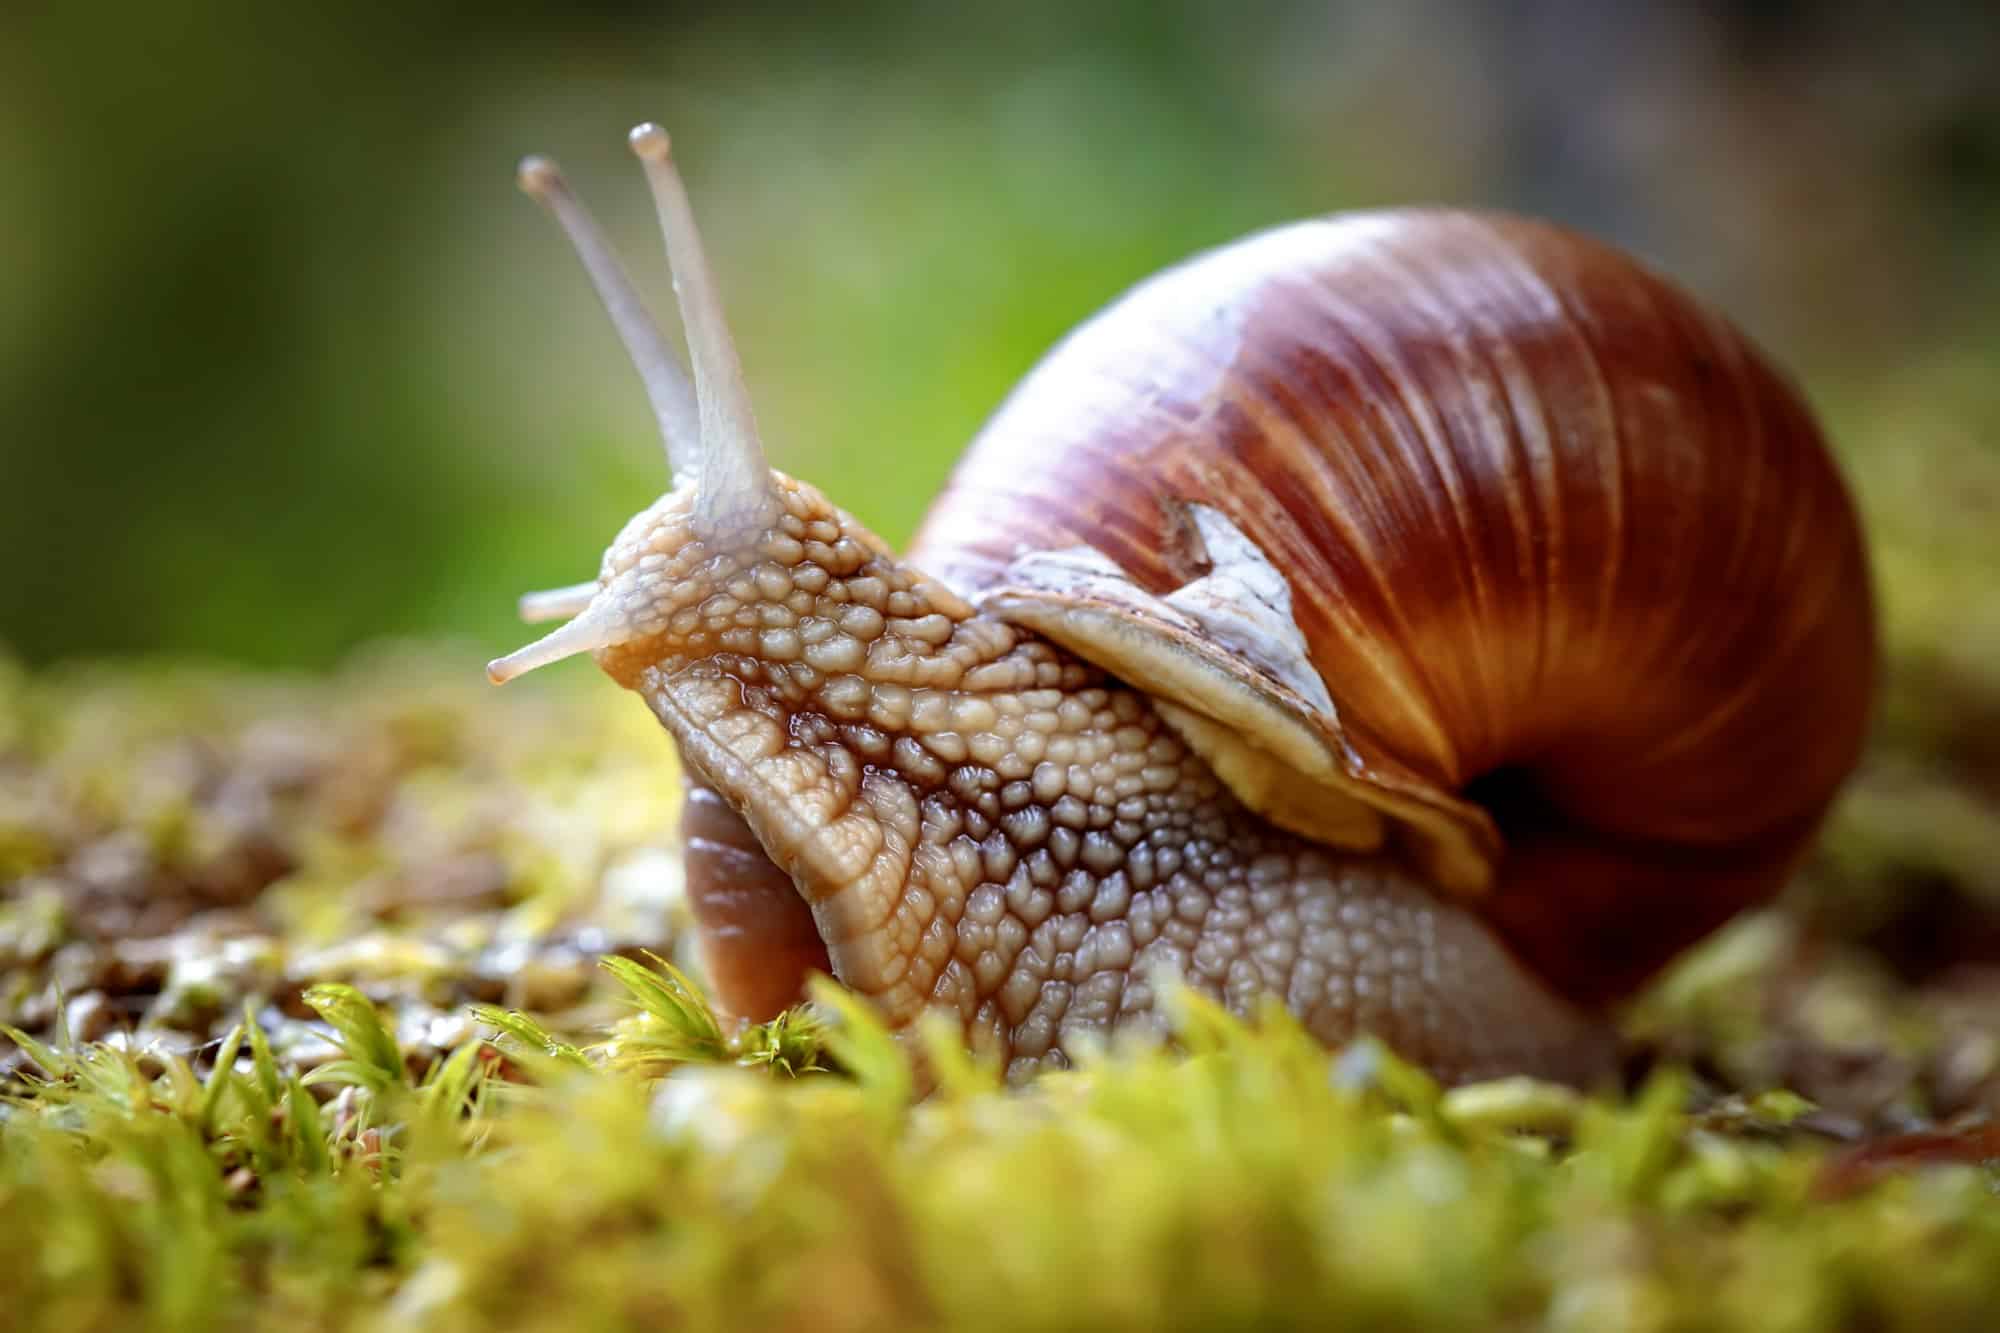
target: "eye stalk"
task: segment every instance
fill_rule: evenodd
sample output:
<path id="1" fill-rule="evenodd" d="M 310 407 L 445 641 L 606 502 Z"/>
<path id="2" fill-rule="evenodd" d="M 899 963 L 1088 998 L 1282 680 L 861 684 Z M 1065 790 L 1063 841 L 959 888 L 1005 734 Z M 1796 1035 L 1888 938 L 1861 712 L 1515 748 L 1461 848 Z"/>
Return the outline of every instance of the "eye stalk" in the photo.
<path id="1" fill-rule="evenodd" d="M 700 418 L 699 489 L 695 508 L 697 528 L 711 535 L 724 528 L 738 532 L 761 527 L 773 514 L 768 470 L 738 356 L 724 316 L 717 286 L 699 235 L 683 181 L 673 163 L 669 136 L 655 124 L 645 123 L 630 131 L 629 144 L 642 163 L 656 204 L 692 362 Z"/>
<path id="2" fill-rule="evenodd" d="M 542 156 L 529 156 L 518 167 L 517 180 L 522 191 L 544 206 L 558 222 L 585 268 L 630 357 L 639 372 L 654 410 L 672 469 L 676 476 L 691 472 L 698 466 L 700 427 L 694 387 L 605 234 L 569 186 L 554 162 Z"/>
<path id="3" fill-rule="evenodd" d="M 630 131 L 629 144 L 641 162 L 656 204 L 693 371 L 692 383 L 602 230 L 549 158 L 529 156 L 518 167 L 518 185 L 552 213 L 575 249 L 643 382 L 660 429 L 677 489 L 692 487 L 692 521 L 695 532 L 717 546 L 754 539 L 778 512 L 771 481 L 738 357 L 684 185 L 672 158 L 670 138 L 659 126 L 647 122 Z M 569 656 L 619 644 L 631 637 L 629 618 L 609 589 L 596 582 L 523 595 L 518 606 L 522 620 L 532 622 L 575 617 L 544 638 L 488 665 L 488 676 L 497 684 Z"/>

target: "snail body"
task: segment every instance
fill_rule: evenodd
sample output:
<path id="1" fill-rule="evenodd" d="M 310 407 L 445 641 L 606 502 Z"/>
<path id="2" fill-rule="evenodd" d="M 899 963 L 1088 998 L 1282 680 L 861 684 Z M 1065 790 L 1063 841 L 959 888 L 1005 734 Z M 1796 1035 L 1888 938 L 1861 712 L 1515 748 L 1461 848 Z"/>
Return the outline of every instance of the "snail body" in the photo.
<path id="1" fill-rule="evenodd" d="M 1872 683 L 1873 625 L 1861 538 L 1846 493 L 1806 409 L 1726 323 L 1616 251 L 1541 223 L 1436 210 L 1347 215 L 1259 233 L 1146 281 L 1058 345 L 1012 394 L 968 450 L 905 560 L 809 486 L 767 469 L 664 134 L 645 126 L 633 138 L 659 199 L 695 373 L 690 390 L 586 218 L 544 163 L 522 179 L 564 219 L 647 378 L 680 483 L 619 534 L 594 583 L 526 599 L 526 612 L 575 616 L 548 638 L 492 665 L 497 680 L 580 650 L 643 698 L 676 740 L 691 787 L 685 823 L 690 895 L 717 998 L 750 1018 L 787 1004 L 816 967 L 870 998 L 898 1029 L 939 1008 L 1016 1074 L 1065 1061 L 1066 1040 L 1150 1020 L 1158 977 L 1170 973 L 1244 1011 L 1274 994 L 1329 1044 L 1371 1031 L 1450 1080 L 1520 1071 L 1584 1082 L 1606 1069 L 1613 1049 L 1601 1012 L 1685 946 L 1783 882 L 1857 755 Z"/>

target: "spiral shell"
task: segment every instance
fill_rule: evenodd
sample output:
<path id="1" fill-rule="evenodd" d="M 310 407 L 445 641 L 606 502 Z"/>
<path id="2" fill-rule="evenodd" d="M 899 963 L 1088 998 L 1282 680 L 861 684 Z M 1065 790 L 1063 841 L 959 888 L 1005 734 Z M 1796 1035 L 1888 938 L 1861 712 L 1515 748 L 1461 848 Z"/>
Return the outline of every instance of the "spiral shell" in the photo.
<path id="1" fill-rule="evenodd" d="M 1147 280 L 1054 348 L 985 426 L 928 516 L 910 557 L 975 600 L 1007 591 L 1025 554 L 1088 547 L 1148 594 L 1169 594 L 1200 573 L 1208 554 L 1188 534 L 1190 505 L 1217 512 L 1282 574 L 1308 659 L 1333 706 L 1312 719 L 1358 792 L 1383 809 L 1411 848 L 1490 870 L 1472 888 L 1513 948 L 1571 997 L 1597 1001 L 1629 990 L 1681 947 L 1783 882 L 1856 758 L 1866 724 L 1876 654 L 1870 590 L 1854 508 L 1810 414 L 1788 383 L 1723 319 L 1618 251 L 1549 225 L 1503 216 L 1434 210 L 1342 215 L 1263 232 Z"/>

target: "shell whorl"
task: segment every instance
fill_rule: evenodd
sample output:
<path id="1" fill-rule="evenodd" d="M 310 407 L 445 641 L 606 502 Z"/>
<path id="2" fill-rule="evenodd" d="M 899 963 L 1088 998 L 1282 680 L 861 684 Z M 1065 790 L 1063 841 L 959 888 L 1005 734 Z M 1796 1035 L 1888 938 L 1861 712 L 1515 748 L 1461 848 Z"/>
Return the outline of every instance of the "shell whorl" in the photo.
<path id="1" fill-rule="evenodd" d="M 1287 575 L 1295 616 L 1352 744 L 1383 772 L 1412 773 L 1504 848 L 1488 912 L 1520 953 L 1571 995 L 1596 1001 L 1629 989 L 1678 949 L 1783 880 L 1859 752 L 1874 669 L 1873 614 L 1860 532 L 1845 488 L 1807 410 L 1789 385 L 1722 319 L 1617 251 L 1549 225 L 1496 215 L 1406 211 L 1348 215 L 1276 228 L 1149 279 L 1059 344 L 1001 406 L 966 455 L 920 531 L 911 559 L 976 599 L 1022 551 L 1091 545 L 1149 590 L 1165 593 L 1188 580 L 1174 517 L 1185 501 L 1220 509 Z"/>

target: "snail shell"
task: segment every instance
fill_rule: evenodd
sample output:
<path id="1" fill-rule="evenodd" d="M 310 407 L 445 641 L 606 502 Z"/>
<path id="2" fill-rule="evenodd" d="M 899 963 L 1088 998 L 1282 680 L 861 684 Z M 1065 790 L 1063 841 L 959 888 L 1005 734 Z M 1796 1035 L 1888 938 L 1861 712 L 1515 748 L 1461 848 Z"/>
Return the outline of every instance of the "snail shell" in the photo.
<path id="1" fill-rule="evenodd" d="M 1149 279 L 1066 338 L 1016 389 L 971 446 L 919 533 L 909 557 L 976 601 L 1129 673 L 1179 643 L 1237 681 L 1238 699 L 1269 703 L 1248 743 L 1304 759 L 1265 765 L 1237 793 L 1270 815 L 1278 793 L 1314 791 L 1319 799 L 1279 822 L 1340 844 L 1359 804 L 1451 891 L 1472 898 L 1538 972 L 1572 997 L 1596 1001 L 1628 991 L 1677 951 L 1783 882 L 1859 752 L 1876 659 L 1869 583 L 1854 509 L 1809 413 L 1786 381 L 1724 320 L 1619 252 L 1566 230 L 1520 218 L 1446 211 L 1388 211 L 1313 220 L 1255 235 Z M 1148 611 L 1205 567 L 1190 511 L 1224 520 L 1280 573 L 1319 702 L 1286 684 L 1241 636 L 1206 636 Z M 1082 548 L 1098 560 L 1045 559 Z"/>

